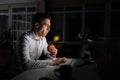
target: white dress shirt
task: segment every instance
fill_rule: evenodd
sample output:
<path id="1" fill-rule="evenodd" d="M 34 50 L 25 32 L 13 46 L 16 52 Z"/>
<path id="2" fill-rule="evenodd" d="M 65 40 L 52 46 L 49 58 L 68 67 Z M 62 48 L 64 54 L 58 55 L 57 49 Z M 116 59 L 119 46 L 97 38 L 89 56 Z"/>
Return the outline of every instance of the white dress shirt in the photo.
<path id="1" fill-rule="evenodd" d="M 25 69 L 32 69 L 45 67 L 53 65 L 52 64 L 52 59 L 53 57 L 48 54 L 50 54 L 47 49 L 48 44 L 46 39 L 47 38 L 43 37 L 39 40 L 36 39 L 36 36 L 34 32 L 33 31 L 29 31 L 31 32 L 28 32 L 21 36 L 23 37 L 20 38 L 19 45 L 19 53 L 21 61 L 24 66 Z M 42 60 L 39 59 L 42 54 L 43 54 L 48 57 L 46 58 L 48 59 Z"/>

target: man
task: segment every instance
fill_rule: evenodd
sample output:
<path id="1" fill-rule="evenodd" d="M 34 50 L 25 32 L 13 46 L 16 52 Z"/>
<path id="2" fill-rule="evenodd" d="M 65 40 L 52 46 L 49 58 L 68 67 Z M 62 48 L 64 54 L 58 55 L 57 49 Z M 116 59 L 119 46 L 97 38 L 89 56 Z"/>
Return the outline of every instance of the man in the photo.
<path id="1" fill-rule="evenodd" d="M 56 60 L 52 59 L 57 55 L 57 49 L 55 48 L 54 47 L 53 52 L 49 52 L 48 49 L 48 44 L 45 36 L 47 35 L 50 30 L 51 22 L 51 18 L 47 14 L 41 13 L 36 13 L 33 19 L 33 29 L 30 31 L 24 34 L 20 37 L 20 40 L 18 44 L 19 46 L 19 48 L 17 56 L 18 57 L 20 58 L 18 60 L 19 70 L 26 70 L 40 68 L 44 68 L 50 66 L 54 66 L 58 65 L 62 63 L 65 63 L 67 59 L 64 57 L 54 59 Z M 44 55 L 44 60 L 43 58 Z M 52 54 L 53 53 L 55 54 Z"/>

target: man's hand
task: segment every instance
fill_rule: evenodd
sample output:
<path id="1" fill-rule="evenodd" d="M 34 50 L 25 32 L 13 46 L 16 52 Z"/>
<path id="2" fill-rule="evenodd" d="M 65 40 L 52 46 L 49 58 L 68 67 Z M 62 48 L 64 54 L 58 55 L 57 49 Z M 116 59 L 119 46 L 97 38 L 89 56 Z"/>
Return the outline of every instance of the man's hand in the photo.
<path id="1" fill-rule="evenodd" d="M 51 54 L 50 55 L 54 57 L 55 56 L 56 56 L 58 51 L 53 44 L 52 44 L 48 46 L 48 50 Z"/>
<path id="2" fill-rule="evenodd" d="M 52 48 L 50 53 L 52 53 L 49 55 L 53 56 L 56 56 L 58 51 L 56 48 Z"/>

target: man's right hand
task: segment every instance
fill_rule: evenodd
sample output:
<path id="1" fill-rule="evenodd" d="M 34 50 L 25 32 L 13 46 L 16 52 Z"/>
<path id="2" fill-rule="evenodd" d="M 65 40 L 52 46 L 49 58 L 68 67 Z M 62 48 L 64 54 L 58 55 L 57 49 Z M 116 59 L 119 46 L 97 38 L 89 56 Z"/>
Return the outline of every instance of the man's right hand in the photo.
<path id="1" fill-rule="evenodd" d="M 67 59 L 66 57 L 61 57 L 63 58 L 57 58 L 54 60 L 53 61 L 53 65 L 58 65 L 62 63 L 64 63 L 68 60 Z"/>

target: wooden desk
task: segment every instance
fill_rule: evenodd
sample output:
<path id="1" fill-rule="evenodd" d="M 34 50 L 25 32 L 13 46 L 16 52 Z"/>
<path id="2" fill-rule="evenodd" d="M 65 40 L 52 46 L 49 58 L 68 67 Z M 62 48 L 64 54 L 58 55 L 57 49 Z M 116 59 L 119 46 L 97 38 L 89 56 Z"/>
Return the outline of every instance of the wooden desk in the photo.
<path id="1" fill-rule="evenodd" d="M 98 72 L 97 67 L 95 63 L 89 64 L 87 64 L 83 65 L 82 61 L 79 59 L 68 59 L 68 61 L 64 64 L 61 65 L 71 65 L 73 69 L 72 70 L 72 79 L 75 80 L 100 80 L 100 77 Z M 45 68 L 39 69 L 29 70 L 22 73 L 11 79 L 12 80 L 40 80 L 40 78 L 45 77 L 51 78 L 53 80 L 59 80 L 58 77 L 57 78 L 54 74 L 54 70 L 58 68 L 60 66 L 55 67 L 57 66 L 52 67 L 54 66 L 50 66 L 49 68 Z"/>

